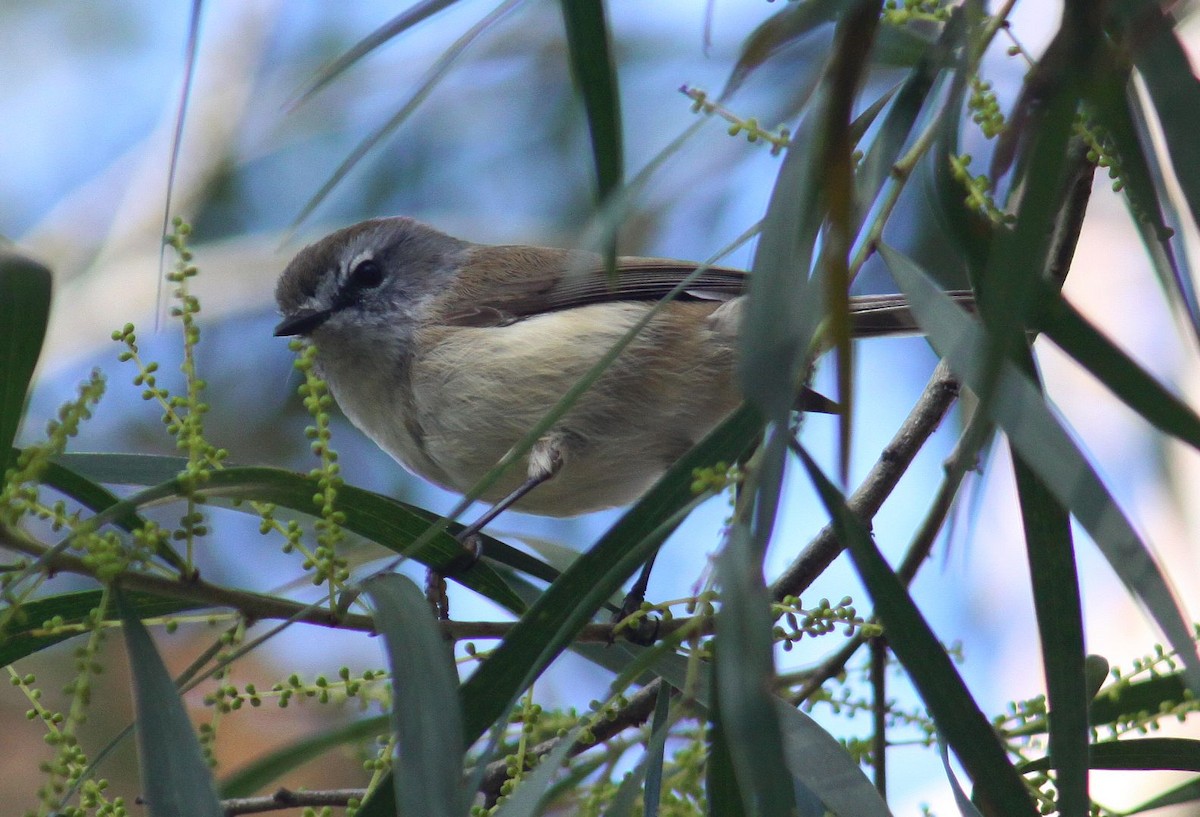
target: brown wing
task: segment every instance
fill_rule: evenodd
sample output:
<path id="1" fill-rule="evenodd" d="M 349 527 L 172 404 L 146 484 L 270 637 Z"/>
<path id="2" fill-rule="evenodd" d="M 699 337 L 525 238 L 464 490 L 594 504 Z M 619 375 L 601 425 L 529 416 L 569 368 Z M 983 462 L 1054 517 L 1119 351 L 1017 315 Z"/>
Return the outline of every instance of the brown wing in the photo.
<path id="1" fill-rule="evenodd" d="M 453 301 L 443 299 L 438 322 L 445 325 L 481 327 L 506 325 L 534 315 L 605 302 L 658 300 L 668 295 L 699 266 L 693 262 L 639 257 L 619 257 L 615 282 L 608 277 L 600 255 L 539 247 L 474 245 L 469 249 L 464 269 L 485 269 L 486 275 L 461 274 Z M 903 334 L 919 331 L 905 298 L 899 295 L 853 296 L 849 302 L 854 337 L 865 337 Z M 746 271 L 724 267 L 711 267 L 702 271 L 677 299 L 729 301 L 744 293 L 750 278 Z M 950 292 L 951 297 L 970 309 L 972 302 L 970 292 Z"/>
<path id="2" fill-rule="evenodd" d="M 697 269 L 696 263 L 661 259 L 622 257 L 618 259 L 616 279 L 612 281 L 606 273 L 601 256 L 570 251 L 519 246 L 499 247 L 475 246 L 469 252 L 466 268 L 486 268 L 488 275 L 460 279 L 459 296 L 453 304 L 448 304 L 438 319 L 445 325 L 477 327 L 503 325 L 534 315 L 605 302 L 660 300 Z M 705 270 L 677 297 L 681 300 L 729 300 L 743 293 L 747 282 L 745 271 L 730 268 L 714 267 Z"/>

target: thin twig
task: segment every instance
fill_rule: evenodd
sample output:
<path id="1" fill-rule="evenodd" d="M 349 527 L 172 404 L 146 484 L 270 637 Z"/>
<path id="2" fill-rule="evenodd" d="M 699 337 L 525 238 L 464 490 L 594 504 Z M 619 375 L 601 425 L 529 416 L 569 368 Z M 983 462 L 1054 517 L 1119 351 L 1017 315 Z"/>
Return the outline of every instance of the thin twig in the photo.
<path id="1" fill-rule="evenodd" d="M 568 756 L 572 757 L 604 742 L 627 728 L 640 726 L 645 723 L 653 712 L 659 689 L 664 682 L 659 678 L 651 682 L 629 698 L 628 703 L 610 717 L 600 721 L 590 729 L 595 740 L 587 744 L 576 742 L 568 751 Z M 493 806 L 499 796 L 501 787 L 509 775 L 509 768 L 502 758 L 487 765 L 479 790 L 484 796 L 487 808 Z M 542 742 L 526 750 L 526 756 L 531 759 L 541 758 L 555 749 L 563 739 L 555 737 Z"/>
<path id="2" fill-rule="evenodd" d="M 225 817 L 232 817 L 236 815 L 262 813 L 276 810 L 309 807 L 314 808 L 326 806 L 344 807 L 352 800 L 362 800 L 366 795 L 366 788 L 350 789 L 299 791 L 281 788 L 270 795 L 264 796 L 228 799 L 221 802 Z"/>
<path id="3" fill-rule="evenodd" d="M 375 633 L 373 618 L 359 614 L 331 615 L 326 607 L 210 584 L 198 578 L 186 581 L 130 571 L 120 574 L 119 581 L 123 589 L 194 602 L 201 606 L 233 609 L 250 621 L 279 620 L 301 622 L 336 629 Z M 516 622 L 502 621 L 444 621 L 439 623 L 446 637 L 453 640 L 486 639 L 502 639 L 511 631 Z M 18 530 L 0 526 L 0 547 L 40 558 L 51 550 Z M 50 574 L 65 572 L 96 578 L 96 570 L 80 558 L 68 553 L 55 553 L 46 558 L 45 570 Z M 595 623 L 584 626 L 575 638 L 578 642 L 610 643 L 620 635 L 612 623 Z M 659 623 L 659 635 L 665 636 L 687 627 L 697 628 L 701 634 L 712 633 L 711 620 L 696 621 L 692 618 L 677 618 Z"/>
<path id="4" fill-rule="evenodd" d="M 870 522 L 910 465 L 916 454 L 940 424 L 959 392 L 959 385 L 943 361 L 936 368 L 923 394 L 863 482 L 848 500 L 848 506 L 860 519 Z M 771 595 L 777 600 L 802 594 L 820 574 L 824 572 L 844 548 L 830 524 L 824 528 L 771 586 Z"/>

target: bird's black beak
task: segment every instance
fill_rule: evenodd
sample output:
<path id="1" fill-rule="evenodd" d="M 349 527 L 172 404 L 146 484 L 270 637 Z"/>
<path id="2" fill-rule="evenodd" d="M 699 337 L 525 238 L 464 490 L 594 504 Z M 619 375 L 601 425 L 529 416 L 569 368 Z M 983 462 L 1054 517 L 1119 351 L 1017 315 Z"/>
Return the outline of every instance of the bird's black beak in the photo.
<path id="1" fill-rule="evenodd" d="M 287 316 L 273 329 L 276 337 L 308 335 L 322 324 L 331 316 L 332 312 L 326 309 L 307 309 Z"/>

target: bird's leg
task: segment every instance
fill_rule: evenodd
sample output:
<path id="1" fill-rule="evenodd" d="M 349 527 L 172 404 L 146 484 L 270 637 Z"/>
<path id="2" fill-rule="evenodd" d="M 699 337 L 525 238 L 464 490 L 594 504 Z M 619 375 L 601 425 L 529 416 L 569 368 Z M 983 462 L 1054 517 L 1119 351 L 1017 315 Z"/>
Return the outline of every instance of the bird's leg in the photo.
<path id="1" fill-rule="evenodd" d="M 552 434 L 539 439 L 530 450 L 527 477 L 517 488 L 498 501 L 475 521 L 461 530 L 455 537 L 463 547 L 464 552 L 441 572 L 431 568 L 427 571 L 426 584 L 426 595 L 440 620 L 449 620 L 449 603 L 446 594 L 445 576 L 462 572 L 474 565 L 480 557 L 482 549 L 478 534 L 485 526 L 535 488 L 550 479 L 561 470 L 563 463 L 563 437 L 559 434 Z"/>
<path id="2" fill-rule="evenodd" d="M 614 624 L 639 611 L 644 601 L 650 574 L 657 555 L 657 549 L 644 564 L 636 580 L 625 597 L 619 609 L 613 613 L 612 620 Z M 625 631 L 625 637 L 633 643 L 643 646 L 649 646 L 657 639 L 660 623 L 660 618 L 647 616 L 640 619 L 637 627 Z"/>

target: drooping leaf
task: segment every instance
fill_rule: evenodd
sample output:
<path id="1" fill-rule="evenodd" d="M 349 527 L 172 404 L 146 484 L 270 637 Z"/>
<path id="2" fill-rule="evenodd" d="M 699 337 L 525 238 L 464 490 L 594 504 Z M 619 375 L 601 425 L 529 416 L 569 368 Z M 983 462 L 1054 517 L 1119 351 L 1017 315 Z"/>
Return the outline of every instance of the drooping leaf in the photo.
<path id="1" fill-rule="evenodd" d="M 560 5 L 564 21 L 569 59 L 573 76 L 582 95 L 591 137 L 593 160 L 597 179 L 598 201 L 603 201 L 619 188 L 623 180 L 623 140 L 619 92 L 609 26 L 607 22 L 603 0 L 561 0 Z"/>
<path id="2" fill-rule="evenodd" d="M 752 532 L 745 523 L 735 523 L 717 560 L 717 572 L 722 592 L 722 606 L 717 616 L 716 638 L 720 659 L 716 667 L 717 693 L 726 745 L 734 767 L 744 813 L 775 817 L 784 817 L 797 809 L 794 783 L 784 763 L 782 734 L 774 697 L 767 692 L 774 687 L 773 633 L 767 592 L 762 580 L 761 553 L 754 545 Z"/>
<path id="3" fill-rule="evenodd" d="M 11 446 L 19 429 L 28 390 L 42 347 L 50 307 L 52 278 L 50 271 L 39 263 L 9 250 L 0 248 L 0 478 L 15 461 Z"/>
<path id="4" fill-rule="evenodd" d="M 366 581 L 363 588 L 373 601 L 376 625 L 384 636 L 392 679 L 392 731 L 396 741 L 396 756 L 392 767 L 398 816 L 403 817 L 461 817 L 468 801 L 463 790 L 463 758 L 462 721 L 458 692 L 459 681 L 451 644 L 444 639 L 425 596 L 409 578 L 398 574 L 385 574 Z"/>
<path id="5" fill-rule="evenodd" d="M 1059 812 L 1065 816 L 1087 817 L 1090 802 L 1088 792 L 1089 698 L 1085 675 L 1085 654 L 1082 603 L 1069 514 L 1026 463 L 1015 454 L 1012 459 L 1025 538 L 1049 707 L 1049 750 L 1054 769 Z M 1031 359 L 1027 368 L 1032 371 Z"/>
<path id="6" fill-rule="evenodd" d="M 1186 666 L 1189 687 L 1200 693 L 1200 659 L 1166 578 L 1151 553 L 1095 471 L 1033 385 L 1007 361 L 1001 366 L 998 390 L 985 409 L 1005 432 L 1014 448 L 1060 502 L 1080 521 L 1128 589 L 1148 610 Z M 918 322 L 926 332 L 931 344 L 969 388 L 982 385 L 983 331 L 937 287 L 916 263 L 887 246 L 881 246 L 881 254 L 908 298 Z"/>
<path id="7" fill-rule="evenodd" d="M 145 628 L 131 607 L 118 597 L 133 681 L 137 740 L 143 797 L 151 817 L 222 817 L 224 812 L 217 798 L 211 772 L 176 687 Z"/>
<path id="8" fill-rule="evenodd" d="M 1034 817 L 1039 812 L 988 721 L 962 680 L 946 652 L 901 583 L 877 549 L 863 523 L 845 504 L 845 499 L 802 447 L 798 451 L 842 541 L 846 542 L 858 575 L 866 586 L 885 629 L 890 647 L 907 671 L 944 739 L 952 748 L 974 783 L 976 799 L 985 804 L 985 814 Z"/>

